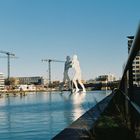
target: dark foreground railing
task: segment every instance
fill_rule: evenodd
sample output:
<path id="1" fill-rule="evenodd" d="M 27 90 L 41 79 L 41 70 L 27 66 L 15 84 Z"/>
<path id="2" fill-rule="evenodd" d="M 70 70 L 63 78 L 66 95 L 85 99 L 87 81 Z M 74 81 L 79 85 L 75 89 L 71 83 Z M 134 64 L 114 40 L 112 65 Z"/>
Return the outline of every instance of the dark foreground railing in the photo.
<path id="1" fill-rule="evenodd" d="M 136 102 L 131 100 L 123 91 L 119 91 L 120 95 L 120 102 L 119 100 L 120 106 L 120 111 L 123 115 L 123 119 L 126 123 L 126 125 L 129 129 L 133 133 L 135 137 L 134 138 L 138 140 L 140 139 L 140 107 Z M 133 92 L 132 92 L 133 94 L 135 93 Z M 140 92 L 139 93 L 140 95 Z"/>
<path id="2" fill-rule="evenodd" d="M 140 69 L 138 69 L 135 68 L 140 68 L 140 61 L 136 61 L 139 59 L 140 59 L 140 23 L 136 34 L 131 45 L 131 47 L 128 59 L 126 65 L 124 69 L 123 75 L 121 80 L 119 88 L 122 96 L 122 103 L 124 104 L 123 106 L 123 110 L 122 110 L 127 121 L 127 123 L 128 127 L 132 130 L 135 135 L 136 138 L 139 139 L 140 139 Z M 135 70 L 134 72 L 134 69 L 137 69 Z"/>
<path id="3" fill-rule="evenodd" d="M 52 139 L 55 140 L 100 140 L 104 139 L 111 140 L 140 140 L 140 76 L 139 74 L 139 79 L 136 79 L 136 73 L 135 76 L 133 70 L 133 66 L 135 59 L 139 59 L 136 57 L 140 56 L 140 24 L 137 31 L 137 32 L 132 43 L 127 62 L 125 66 L 122 78 L 120 82 L 119 88 L 114 90 L 111 94 L 92 108 L 77 120 L 70 125 L 70 126 L 66 128 Z"/>

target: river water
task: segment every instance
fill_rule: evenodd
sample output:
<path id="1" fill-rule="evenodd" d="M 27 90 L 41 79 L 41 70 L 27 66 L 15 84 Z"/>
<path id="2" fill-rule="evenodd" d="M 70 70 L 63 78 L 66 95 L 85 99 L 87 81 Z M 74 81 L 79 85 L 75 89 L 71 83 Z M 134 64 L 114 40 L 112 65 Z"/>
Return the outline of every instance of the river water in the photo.
<path id="1" fill-rule="evenodd" d="M 97 103 L 104 98 L 111 92 L 109 91 L 90 91 L 86 93 L 75 93 L 71 94 L 70 92 L 64 92 L 62 93 L 58 92 L 46 93 L 48 92 L 29 93 L 25 96 L 8 97 L 4 97 L 0 98 L 0 140 L 49 140 L 62 130 L 69 125 Z"/>

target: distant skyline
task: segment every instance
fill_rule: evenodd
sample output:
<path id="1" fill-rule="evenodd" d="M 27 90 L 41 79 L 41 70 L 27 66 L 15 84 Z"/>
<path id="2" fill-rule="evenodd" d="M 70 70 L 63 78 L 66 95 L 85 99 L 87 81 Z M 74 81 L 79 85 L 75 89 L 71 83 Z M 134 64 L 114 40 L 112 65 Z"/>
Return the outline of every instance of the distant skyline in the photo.
<path id="1" fill-rule="evenodd" d="M 117 78 L 121 77 L 123 65 L 127 59 L 128 54 L 127 47 L 127 36 L 131 35 L 135 35 L 140 19 L 140 0 L 129 0 L 125 1 L 121 0 L 52 0 L 0 0 L 0 50 L 7 51 L 15 53 L 18 59 L 11 59 L 11 76 L 48 76 L 48 64 L 40 61 L 43 59 L 52 59 L 65 60 L 67 55 L 72 56 L 77 53 L 79 59 L 82 71 L 83 79 L 87 80 L 92 78 L 93 79 L 98 76 L 104 74 L 114 74 Z M 64 67 L 63 63 L 52 63 L 52 80 L 62 80 Z M 7 59 L 0 58 L 0 72 L 4 73 L 7 77 Z M 2 53 L 0 56 L 4 56 Z M 72 74 L 71 70 L 69 74 Z"/>

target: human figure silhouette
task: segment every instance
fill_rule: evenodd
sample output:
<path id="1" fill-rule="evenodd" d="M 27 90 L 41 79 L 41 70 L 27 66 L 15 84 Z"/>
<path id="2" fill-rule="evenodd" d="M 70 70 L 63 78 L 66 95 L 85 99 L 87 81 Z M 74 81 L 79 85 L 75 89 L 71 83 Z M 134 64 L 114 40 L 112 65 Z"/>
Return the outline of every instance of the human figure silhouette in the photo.
<path id="1" fill-rule="evenodd" d="M 72 66 L 72 64 L 70 56 L 67 56 L 66 59 L 64 67 L 64 71 L 63 76 L 64 74 L 63 81 L 63 86 L 66 82 L 67 80 L 68 82 L 68 89 L 71 89 L 71 83 L 68 73 L 69 68 L 73 67 Z M 62 87 L 61 88 L 62 90 Z"/>
<path id="2" fill-rule="evenodd" d="M 80 65 L 78 60 L 77 55 L 74 55 L 72 61 L 72 68 L 76 69 L 75 70 L 75 73 L 73 78 L 73 82 L 75 86 L 76 90 L 75 92 L 78 92 L 79 90 L 77 83 L 77 80 L 78 82 L 82 88 L 84 93 L 85 92 L 86 92 L 85 88 L 81 80 L 82 80 L 81 77 L 81 72 Z"/>

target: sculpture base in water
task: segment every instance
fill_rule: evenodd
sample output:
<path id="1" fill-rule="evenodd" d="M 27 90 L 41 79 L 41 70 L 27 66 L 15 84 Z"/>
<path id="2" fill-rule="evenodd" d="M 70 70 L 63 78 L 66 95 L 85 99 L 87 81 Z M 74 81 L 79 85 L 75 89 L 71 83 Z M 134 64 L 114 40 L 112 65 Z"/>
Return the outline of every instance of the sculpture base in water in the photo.
<path id="1" fill-rule="evenodd" d="M 86 90 L 74 89 L 70 90 L 73 92 L 71 93 L 86 93 Z"/>

